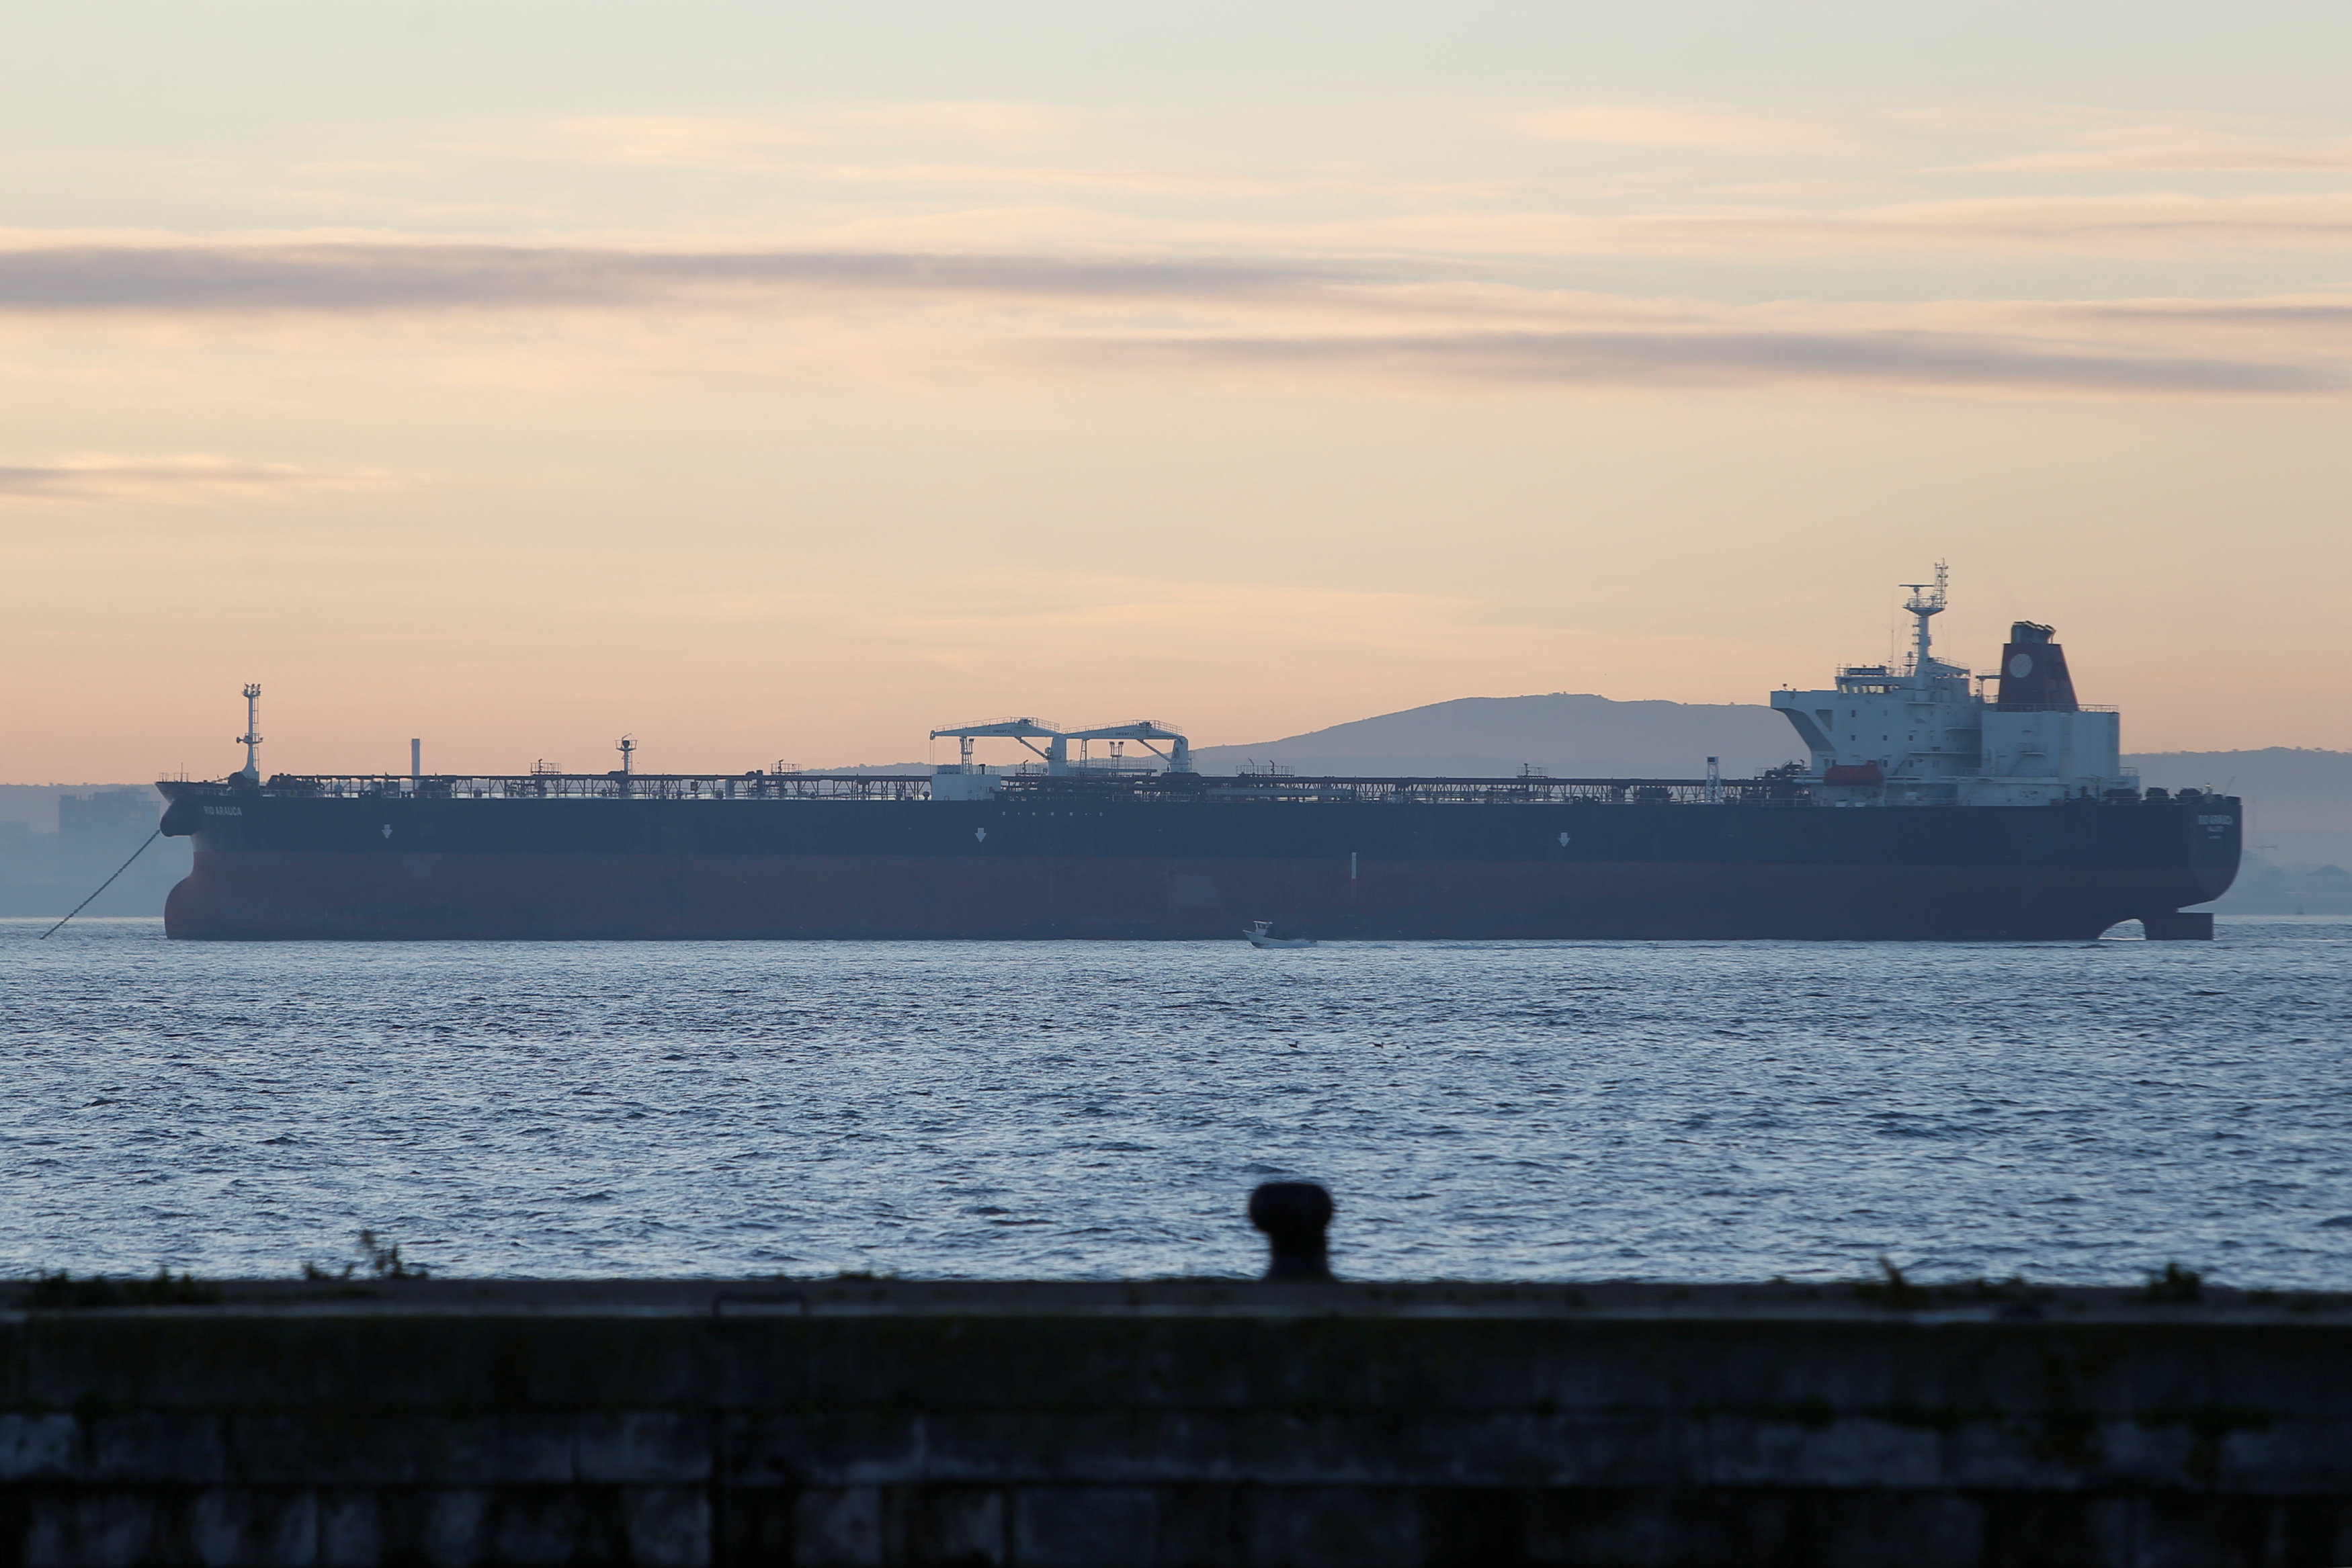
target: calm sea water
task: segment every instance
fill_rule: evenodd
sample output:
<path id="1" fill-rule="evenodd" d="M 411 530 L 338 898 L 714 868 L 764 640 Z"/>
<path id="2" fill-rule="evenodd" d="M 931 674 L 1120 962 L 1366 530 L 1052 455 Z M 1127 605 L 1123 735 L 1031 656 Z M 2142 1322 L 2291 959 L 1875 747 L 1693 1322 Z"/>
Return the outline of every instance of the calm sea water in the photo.
<path id="1" fill-rule="evenodd" d="M 444 1273 L 532 1275 L 897 1272 L 913 1276 L 1102 1277 L 1253 1272 L 1261 1255 L 1241 1209 L 1260 1179 L 1311 1176 L 1336 1192 L 1335 1265 L 1357 1278 L 1855 1278 L 1884 1252 L 1920 1275 L 2116 1282 L 2177 1260 L 2232 1283 L 2352 1288 L 2352 923 L 2277 919 L 2228 921 L 2213 945 L 1352 944 L 1261 954 L 1241 944 L 183 945 L 151 922 L 0 923 L 0 1269 L 291 1276 L 307 1259 L 339 1266 L 365 1226 Z"/>

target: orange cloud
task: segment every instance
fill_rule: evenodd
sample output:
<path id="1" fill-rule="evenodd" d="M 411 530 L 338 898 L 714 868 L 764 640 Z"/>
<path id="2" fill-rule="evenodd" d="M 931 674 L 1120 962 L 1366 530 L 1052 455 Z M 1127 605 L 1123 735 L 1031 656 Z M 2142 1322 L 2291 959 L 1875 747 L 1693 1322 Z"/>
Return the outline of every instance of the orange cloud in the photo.
<path id="1" fill-rule="evenodd" d="M 2248 135 L 2189 127 L 2155 125 L 2104 129 L 2081 135 L 2073 149 L 2018 155 L 1975 165 L 1986 171 L 2074 172 L 2327 172 L 2352 169 L 2352 138 L 2297 139 Z"/>
<path id="2" fill-rule="evenodd" d="M 551 122 L 539 135 L 536 150 L 567 159 L 626 165 L 747 169 L 772 168 L 788 153 L 857 137 L 867 141 L 877 137 L 1017 146 L 1038 141 L 1066 127 L 1072 118 L 1066 110 L 1042 105 L 977 100 L 867 106 L 781 117 L 643 115 L 577 117 Z"/>

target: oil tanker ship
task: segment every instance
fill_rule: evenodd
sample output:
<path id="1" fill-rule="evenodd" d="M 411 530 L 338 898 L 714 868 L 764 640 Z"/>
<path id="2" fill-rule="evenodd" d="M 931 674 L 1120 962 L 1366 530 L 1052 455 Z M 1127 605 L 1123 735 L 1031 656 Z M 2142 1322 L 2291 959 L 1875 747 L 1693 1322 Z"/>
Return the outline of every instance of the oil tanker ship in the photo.
<path id="1" fill-rule="evenodd" d="M 1183 736 L 1150 721 L 1070 732 L 1024 718 L 937 730 L 961 744 L 958 763 L 901 775 L 756 769 L 735 775 L 643 775 L 629 764 L 614 773 L 448 776 L 260 776 L 255 686 L 247 688 L 247 767 L 224 781 L 165 780 L 163 833 L 194 838 L 193 871 L 167 900 L 169 936 L 212 939 L 1228 938 L 1257 921 L 1319 938 L 2088 939 L 2135 918 L 2154 939 L 2210 937 L 2212 917 L 2188 909 L 2226 891 L 2241 860 L 2241 802 L 2214 793 L 2143 789 L 2120 768 L 2117 714 L 2078 703 L 2063 650 L 2044 625 L 2015 623 L 1989 697 L 1970 672 L 1933 656 L 1930 622 L 1946 605 L 1942 567 L 1934 584 L 1907 585 L 1916 629 L 1906 661 L 1841 668 L 1829 688 L 1773 692 L 1808 758 L 1751 778 L 1600 779 L 1206 777 L 1193 770 Z M 1034 759 L 1008 769 L 973 762 L 974 741 L 993 737 L 1024 746 Z"/>

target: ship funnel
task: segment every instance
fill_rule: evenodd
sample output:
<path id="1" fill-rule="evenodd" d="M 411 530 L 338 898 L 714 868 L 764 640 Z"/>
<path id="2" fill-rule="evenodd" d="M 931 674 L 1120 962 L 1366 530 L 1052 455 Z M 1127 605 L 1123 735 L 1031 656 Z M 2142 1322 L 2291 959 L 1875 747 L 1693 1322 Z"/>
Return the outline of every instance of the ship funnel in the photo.
<path id="1" fill-rule="evenodd" d="M 2012 624 L 2010 640 L 2003 649 L 1997 706 L 2002 709 L 2031 708 L 2073 712 L 2079 706 L 2062 647 L 2053 640 L 2053 627 L 2025 621 Z"/>

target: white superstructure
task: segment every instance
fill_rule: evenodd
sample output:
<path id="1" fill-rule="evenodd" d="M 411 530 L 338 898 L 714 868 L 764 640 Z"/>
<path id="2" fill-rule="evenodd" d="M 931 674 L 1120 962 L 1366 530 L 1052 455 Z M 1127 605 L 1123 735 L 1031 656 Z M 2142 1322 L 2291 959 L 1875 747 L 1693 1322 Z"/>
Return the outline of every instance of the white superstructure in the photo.
<path id="1" fill-rule="evenodd" d="M 2004 653 L 1997 700 L 1985 700 L 1969 670 L 1933 657 L 1930 622 L 1947 607 L 1947 568 L 1938 561 L 1933 583 L 1913 584 L 1906 610 L 1916 619 L 1913 647 L 1902 666 L 1861 665 L 1841 668 L 1831 690 L 1774 692 L 1770 703 L 1789 718 L 1811 751 L 1807 779 L 1815 800 L 1831 805 L 2034 804 L 2071 797 L 2137 789 L 2119 763 L 2119 716 L 2113 708 L 2087 707 L 2075 702 L 2063 652 L 2044 626 L 2018 622 Z"/>

